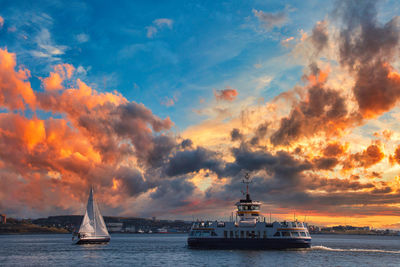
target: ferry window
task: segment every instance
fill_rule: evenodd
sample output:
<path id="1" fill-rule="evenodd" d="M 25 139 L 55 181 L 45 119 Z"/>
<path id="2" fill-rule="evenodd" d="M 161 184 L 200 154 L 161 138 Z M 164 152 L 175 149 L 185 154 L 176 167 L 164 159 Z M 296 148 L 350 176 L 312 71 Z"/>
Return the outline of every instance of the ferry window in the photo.
<path id="1" fill-rule="evenodd" d="M 205 225 L 205 223 L 203 222 L 199 224 L 201 225 L 199 226 L 204 227 Z"/>
<path id="2" fill-rule="evenodd" d="M 288 232 L 284 231 L 283 233 L 282 231 L 282 236 L 286 237 L 290 237 L 290 232 Z"/>
<path id="3" fill-rule="evenodd" d="M 240 231 L 240 238 L 244 238 L 244 231 Z"/>
<path id="4" fill-rule="evenodd" d="M 259 210 L 260 208 L 260 206 L 253 206 L 254 208 L 252 209 L 256 210 Z"/>
<path id="5" fill-rule="evenodd" d="M 302 223 L 298 222 L 297 225 L 297 227 L 303 227 Z"/>
<path id="6" fill-rule="evenodd" d="M 249 231 L 246 231 L 246 238 L 249 238 L 250 236 Z"/>
<path id="7" fill-rule="evenodd" d="M 255 231 L 251 231 L 250 236 L 252 237 L 250 238 L 255 238 Z"/>
<path id="8" fill-rule="evenodd" d="M 292 236 L 297 237 L 299 237 L 299 232 L 292 232 L 292 234 L 291 232 Z"/>
<path id="9" fill-rule="evenodd" d="M 304 232 L 300 232 L 300 234 L 302 237 L 306 237 L 306 233 Z"/>
<path id="10" fill-rule="evenodd" d="M 224 238 L 227 238 L 227 231 L 224 231 Z"/>
<path id="11" fill-rule="evenodd" d="M 230 238 L 233 238 L 234 237 L 233 232 L 234 231 L 230 231 Z"/>
<path id="12" fill-rule="evenodd" d="M 273 236 L 278 237 L 282 236 L 281 235 L 280 232 L 276 232 Z"/>
<path id="13" fill-rule="evenodd" d="M 194 231 L 191 231 L 190 234 L 190 236 L 194 236 Z"/>
<path id="14" fill-rule="evenodd" d="M 213 230 L 211 233 L 211 236 L 217 236 L 217 235 Z"/>
<path id="15" fill-rule="evenodd" d="M 225 223 L 223 222 L 218 222 L 217 228 L 218 227 L 225 227 Z"/>
<path id="16" fill-rule="evenodd" d="M 198 237 L 202 234 L 201 233 L 200 231 L 196 231 L 195 234 L 196 237 Z"/>
<path id="17" fill-rule="evenodd" d="M 266 238 L 266 231 L 263 231 L 263 238 Z"/>
<path id="18" fill-rule="evenodd" d="M 201 235 L 204 236 L 210 236 L 210 231 L 203 231 Z"/>
<path id="19" fill-rule="evenodd" d="M 257 238 L 260 238 L 260 231 L 257 231 Z"/>
<path id="20" fill-rule="evenodd" d="M 248 206 L 243 206 L 243 210 L 248 210 Z"/>

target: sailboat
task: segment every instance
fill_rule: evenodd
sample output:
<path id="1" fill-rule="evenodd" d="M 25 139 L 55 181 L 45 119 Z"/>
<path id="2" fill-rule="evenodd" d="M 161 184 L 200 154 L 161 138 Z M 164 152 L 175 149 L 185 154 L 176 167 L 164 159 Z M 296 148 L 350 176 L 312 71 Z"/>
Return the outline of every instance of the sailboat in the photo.
<path id="1" fill-rule="evenodd" d="M 74 244 L 93 244 L 106 243 L 110 241 L 110 236 L 106 227 L 105 223 L 95 200 L 94 197 L 93 187 L 92 186 L 89 196 L 86 211 L 78 232 L 73 234 L 72 240 Z"/>

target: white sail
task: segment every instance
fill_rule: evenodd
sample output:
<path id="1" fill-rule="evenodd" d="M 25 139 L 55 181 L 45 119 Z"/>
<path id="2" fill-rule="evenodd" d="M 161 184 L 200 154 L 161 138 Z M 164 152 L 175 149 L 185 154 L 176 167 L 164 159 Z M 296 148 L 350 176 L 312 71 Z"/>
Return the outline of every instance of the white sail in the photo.
<path id="1" fill-rule="evenodd" d="M 79 231 L 80 234 L 85 234 L 85 236 L 90 237 L 105 236 L 109 236 L 107 229 L 102 216 L 96 202 L 94 198 L 93 189 L 94 188 L 91 188 L 90 193 L 88 200 L 86 211 L 81 225 Z"/>

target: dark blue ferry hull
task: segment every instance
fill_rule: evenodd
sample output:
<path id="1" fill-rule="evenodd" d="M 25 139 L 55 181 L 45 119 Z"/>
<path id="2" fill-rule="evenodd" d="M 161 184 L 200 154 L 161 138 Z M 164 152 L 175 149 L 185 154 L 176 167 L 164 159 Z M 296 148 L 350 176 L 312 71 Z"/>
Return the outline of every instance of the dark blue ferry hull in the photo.
<path id="1" fill-rule="evenodd" d="M 260 249 L 264 250 L 273 249 L 283 249 L 306 248 L 311 248 L 311 239 L 294 239 L 290 238 L 280 239 L 275 238 L 259 239 L 247 239 L 225 238 L 197 238 L 190 237 L 188 240 L 188 246 L 191 248 L 216 249 Z"/>

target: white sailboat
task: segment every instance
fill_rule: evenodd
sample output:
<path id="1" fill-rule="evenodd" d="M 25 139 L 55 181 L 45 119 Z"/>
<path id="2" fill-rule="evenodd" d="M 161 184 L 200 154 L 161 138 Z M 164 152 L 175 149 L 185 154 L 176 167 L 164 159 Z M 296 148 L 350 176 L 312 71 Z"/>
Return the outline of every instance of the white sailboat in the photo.
<path id="1" fill-rule="evenodd" d="M 73 243 L 78 244 L 91 244 L 106 243 L 110 241 L 110 236 L 107 229 L 104 221 L 96 202 L 94 198 L 93 188 L 92 186 L 88 200 L 86 211 L 82 222 L 79 229 L 78 233 L 74 233 L 72 239 Z"/>

